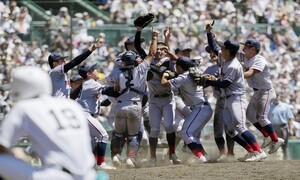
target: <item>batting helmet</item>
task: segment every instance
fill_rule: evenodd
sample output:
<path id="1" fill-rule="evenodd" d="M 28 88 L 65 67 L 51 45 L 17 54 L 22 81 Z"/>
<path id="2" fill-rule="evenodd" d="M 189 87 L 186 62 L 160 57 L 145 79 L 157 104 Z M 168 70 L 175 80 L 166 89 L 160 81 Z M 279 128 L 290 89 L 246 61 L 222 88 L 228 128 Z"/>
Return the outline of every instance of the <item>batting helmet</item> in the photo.
<path id="1" fill-rule="evenodd" d="M 29 66 L 22 66 L 24 67 L 19 67 L 12 71 L 11 95 L 11 97 L 16 101 L 32 98 L 37 97 L 42 94 L 51 94 L 52 90 L 52 83 L 49 75 L 43 70 L 41 68 Z"/>

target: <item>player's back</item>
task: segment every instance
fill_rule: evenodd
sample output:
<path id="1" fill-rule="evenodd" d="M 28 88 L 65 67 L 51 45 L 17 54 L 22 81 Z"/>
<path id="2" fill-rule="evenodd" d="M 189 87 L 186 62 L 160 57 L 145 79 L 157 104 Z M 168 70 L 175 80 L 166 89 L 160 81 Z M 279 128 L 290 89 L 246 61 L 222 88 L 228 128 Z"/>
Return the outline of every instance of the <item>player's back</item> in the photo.
<path id="1" fill-rule="evenodd" d="M 67 169 L 72 174 L 80 178 L 86 175 L 93 175 L 94 158 L 92 154 L 88 126 L 82 109 L 74 100 L 54 98 L 47 96 L 42 96 L 44 97 L 24 101 L 19 103 L 16 107 L 16 111 L 25 116 L 24 120 L 22 121 L 24 133 L 26 133 L 31 141 L 34 149 L 39 155 L 43 163 L 47 165 L 52 165 Z"/>

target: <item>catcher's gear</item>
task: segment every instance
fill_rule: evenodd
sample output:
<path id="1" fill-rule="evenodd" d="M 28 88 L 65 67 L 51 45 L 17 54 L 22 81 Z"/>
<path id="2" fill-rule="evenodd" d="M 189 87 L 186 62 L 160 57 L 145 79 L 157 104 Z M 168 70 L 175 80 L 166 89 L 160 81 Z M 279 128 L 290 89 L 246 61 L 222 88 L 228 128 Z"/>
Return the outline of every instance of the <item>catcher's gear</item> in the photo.
<path id="1" fill-rule="evenodd" d="M 134 25 L 140 27 L 144 28 L 145 27 L 149 25 L 154 19 L 155 15 L 154 17 L 154 14 L 150 13 L 146 13 L 148 14 L 142 15 L 138 17 L 134 20 Z"/>
<path id="2" fill-rule="evenodd" d="M 165 70 L 164 73 L 166 73 L 170 76 L 166 77 L 168 79 L 172 79 L 178 76 L 177 75 L 175 72 L 169 70 Z"/>

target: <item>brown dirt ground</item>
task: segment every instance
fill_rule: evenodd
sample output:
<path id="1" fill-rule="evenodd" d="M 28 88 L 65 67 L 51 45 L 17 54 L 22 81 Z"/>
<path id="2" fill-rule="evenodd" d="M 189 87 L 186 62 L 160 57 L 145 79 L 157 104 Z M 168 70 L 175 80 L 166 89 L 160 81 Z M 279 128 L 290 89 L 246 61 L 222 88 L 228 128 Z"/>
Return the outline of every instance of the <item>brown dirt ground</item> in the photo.
<path id="1" fill-rule="evenodd" d="M 300 160 L 279 161 L 281 160 L 266 160 L 262 162 L 256 162 L 246 163 L 235 161 L 224 163 L 216 163 L 194 164 L 168 165 L 164 165 L 157 167 L 148 167 L 133 169 L 121 169 L 106 171 L 109 175 L 111 180 L 166 180 L 170 179 L 175 180 L 208 180 L 241 179 L 258 180 L 262 179 L 266 180 L 270 179 L 275 180 L 293 180 L 300 179 Z"/>

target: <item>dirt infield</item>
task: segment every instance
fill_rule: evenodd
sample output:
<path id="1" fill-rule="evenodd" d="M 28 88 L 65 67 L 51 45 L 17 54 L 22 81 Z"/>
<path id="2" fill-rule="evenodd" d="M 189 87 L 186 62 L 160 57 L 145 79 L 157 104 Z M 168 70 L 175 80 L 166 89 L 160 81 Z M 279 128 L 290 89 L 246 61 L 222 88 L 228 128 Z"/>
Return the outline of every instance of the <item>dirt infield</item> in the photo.
<path id="1" fill-rule="evenodd" d="M 300 179 L 300 160 L 291 161 L 267 160 L 266 161 L 260 162 L 243 163 L 243 162 L 232 161 L 224 163 L 216 163 L 194 164 L 170 165 L 149 168 L 127 169 L 121 169 L 106 171 L 109 175 L 111 180 L 204 180 L 215 180 L 238 179 L 242 180 L 246 179 L 257 180 L 265 179 L 280 180 L 293 180 Z"/>

